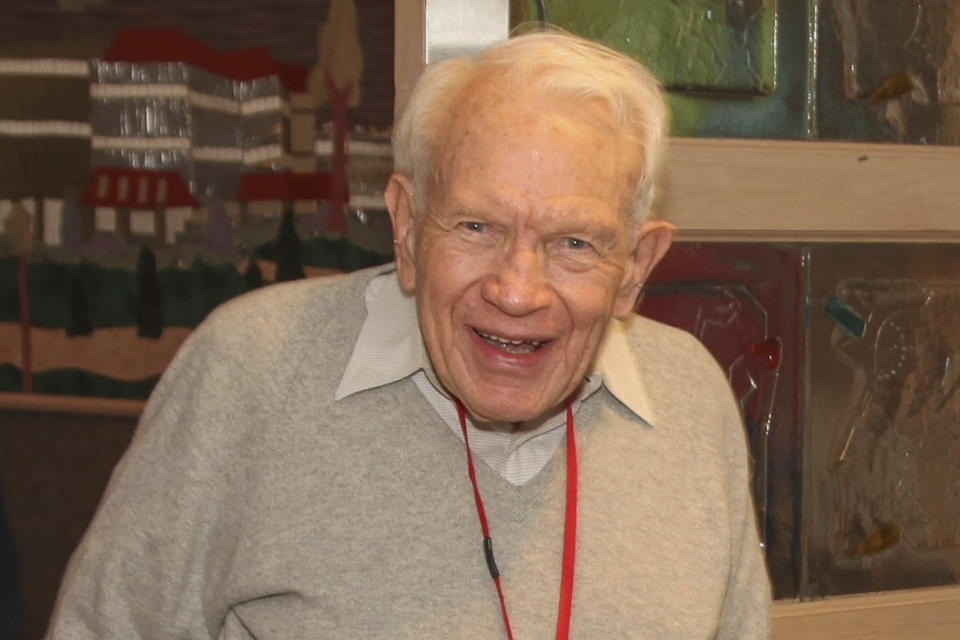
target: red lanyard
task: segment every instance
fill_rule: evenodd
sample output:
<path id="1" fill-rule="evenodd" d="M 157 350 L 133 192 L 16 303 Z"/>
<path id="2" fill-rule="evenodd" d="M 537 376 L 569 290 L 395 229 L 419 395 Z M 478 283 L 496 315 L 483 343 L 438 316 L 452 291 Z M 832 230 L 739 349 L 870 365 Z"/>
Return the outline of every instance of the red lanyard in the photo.
<path id="1" fill-rule="evenodd" d="M 568 403 L 566 408 L 567 446 L 567 487 L 562 575 L 559 602 L 556 636 L 557 640 L 568 640 L 570 624 L 572 608 L 576 547 L 578 478 L 578 463 L 575 438 L 575 426 L 572 405 Z M 514 640 L 507 610 L 504 593 L 493 553 L 492 540 L 469 443 L 465 409 L 458 400 L 457 409 L 466 447 L 468 471 L 473 488 L 478 516 L 482 528 L 484 552 L 489 570 L 496 586 L 506 633 L 509 640 Z"/>

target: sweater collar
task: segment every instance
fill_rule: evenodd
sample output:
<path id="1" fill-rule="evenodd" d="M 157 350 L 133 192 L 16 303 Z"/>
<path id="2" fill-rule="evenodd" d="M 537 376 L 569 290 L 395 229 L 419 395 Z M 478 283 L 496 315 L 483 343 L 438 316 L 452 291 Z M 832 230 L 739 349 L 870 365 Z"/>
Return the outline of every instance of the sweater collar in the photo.
<path id="1" fill-rule="evenodd" d="M 393 265 L 386 265 L 377 271 L 366 287 L 365 298 L 367 314 L 335 395 L 337 401 L 356 393 L 395 382 L 423 370 L 433 385 L 442 393 L 447 394 L 436 380 L 418 325 L 415 300 L 401 291 Z M 656 422 L 653 408 L 634 358 L 627 336 L 633 318 L 628 321 L 611 320 L 599 349 L 595 363 L 578 398 L 584 398 L 603 386 L 621 403 L 650 426 Z"/>

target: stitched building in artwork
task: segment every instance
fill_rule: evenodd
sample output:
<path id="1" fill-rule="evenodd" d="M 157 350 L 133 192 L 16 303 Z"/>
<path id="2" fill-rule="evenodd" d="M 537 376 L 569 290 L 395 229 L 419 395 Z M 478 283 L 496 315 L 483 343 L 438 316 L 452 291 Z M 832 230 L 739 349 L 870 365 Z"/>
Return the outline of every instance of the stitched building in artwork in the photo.
<path id="1" fill-rule="evenodd" d="M 155 247 L 174 245 L 199 205 L 180 174 L 174 171 L 131 169 L 116 167 L 99 167 L 94 169 L 92 177 L 82 197 L 84 241 L 88 241 L 96 236 L 115 236 L 129 243 Z"/>
<path id="2" fill-rule="evenodd" d="M 174 28 L 131 28 L 119 32 L 105 55 L 93 63 L 90 89 L 93 157 L 94 166 L 120 166 L 175 170 L 183 176 L 193 193 L 203 198 L 230 199 L 238 188 L 244 171 L 281 170 L 295 166 L 313 170 L 314 111 L 305 97 L 307 68 L 276 62 L 266 48 L 219 53 Z"/>
<path id="3" fill-rule="evenodd" d="M 327 172 L 298 173 L 294 172 L 259 172 L 244 174 L 235 198 L 248 218 L 263 217 L 278 217 L 284 208 L 290 208 L 297 214 L 306 215 L 318 213 L 324 202 L 329 201 L 331 196 L 331 174 Z"/>
<path id="4" fill-rule="evenodd" d="M 236 235 L 239 245 L 253 245 L 266 240 L 261 228 L 243 229 L 246 224 L 279 216 L 283 203 L 291 203 L 300 226 L 312 231 L 344 231 L 352 240 L 380 251 L 390 251 L 389 223 L 384 212 L 382 189 L 393 167 L 386 132 L 351 131 L 343 198 L 348 204 L 337 225 L 331 225 L 329 175 L 317 171 L 332 169 L 332 130 L 318 126 L 317 97 L 310 92 L 308 67 L 277 62 L 266 48 L 227 52 L 214 50 L 176 29 L 144 27 L 120 30 L 109 44 L 99 43 L 96 50 L 70 51 L 71 57 L 0 58 L 0 203 L 0 252 L 6 253 L 13 244 L 5 223 L 15 213 L 19 225 L 26 210 L 33 247 L 74 260 L 87 254 L 91 236 L 136 242 L 151 237 L 158 247 L 177 245 L 179 251 L 158 253 L 160 261 L 188 259 L 194 250 L 205 251 L 210 242 L 207 226 L 216 211 Z M 117 197 L 125 180 L 134 182 L 151 174 L 104 174 L 106 168 L 144 172 L 175 171 L 193 200 L 191 217 L 180 225 L 180 215 L 164 205 L 162 215 L 149 217 L 140 206 L 90 204 L 100 182 L 107 179 Z M 119 261 L 129 248 L 112 241 L 105 245 Z M 158 232 L 146 233 L 152 219 Z M 282 174 L 271 183 L 268 172 Z M 131 199 L 137 187 L 129 186 Z"/>
<path id="5" fill-rule="evenodd" d="M 90 65 L 86 59 L 47 57 L 0 58 L 0 168 L 0 242 L 5 234 L 5 223 L 18 207 L 28 212 L 34 245 L 60 246 L 63 241 L 62 223 L 65 199 L 79 192 L 88 176 L 91 138 L 89 92 Z"/>

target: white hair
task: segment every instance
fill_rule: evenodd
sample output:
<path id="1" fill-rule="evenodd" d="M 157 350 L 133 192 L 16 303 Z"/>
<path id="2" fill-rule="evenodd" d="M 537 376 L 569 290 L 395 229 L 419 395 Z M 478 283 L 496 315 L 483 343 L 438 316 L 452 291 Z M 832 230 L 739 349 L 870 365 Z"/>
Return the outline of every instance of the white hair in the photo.
<path id="1" fill-rule="evenodd" d="M 417 208 L 425 207 L 429 186 L 436 183 L 442 168 L 435 165 L 438 148 L 442 148 L 442 136 L 448 133 L 450 119 L 470 117 L 457 111 L 468 85 L 480 78 L 495 78 L 504 84 L 547 95 L 582 101 L 599 101 L 606 105 L 622 136 L 635 142 L 641 151 L 636 183 L 629 212 L 634 222 L 639 223 L 647 217 L 653 198 L 654 178 L 658 169 L 669 117 L 660 86 L 647 68 L 637 61 L 606 46 L 560 31 L 527 33 L 498 43 L 480 52 L 474 59 L 451 59 L 430 66 L 419 79 L 393 132 L 394 170 L 412 180 Z"/>

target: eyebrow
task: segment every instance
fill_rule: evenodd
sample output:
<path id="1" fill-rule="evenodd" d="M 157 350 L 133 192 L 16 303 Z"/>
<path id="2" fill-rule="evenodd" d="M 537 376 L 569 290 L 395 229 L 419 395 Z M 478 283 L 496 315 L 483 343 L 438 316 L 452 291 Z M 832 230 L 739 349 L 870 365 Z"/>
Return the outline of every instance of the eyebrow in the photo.
<path id="1" fill-rule="evenodd" d="M 587 233 L 598 236 L 616 236 L 619 225 L 604 220 L 600 221 L 591 216 L 585 219 L 574 214 L 581 209 L 554 208 L 545 210 L 541 217 L 549 225 L 554 226 L 574 232 Z"/>

